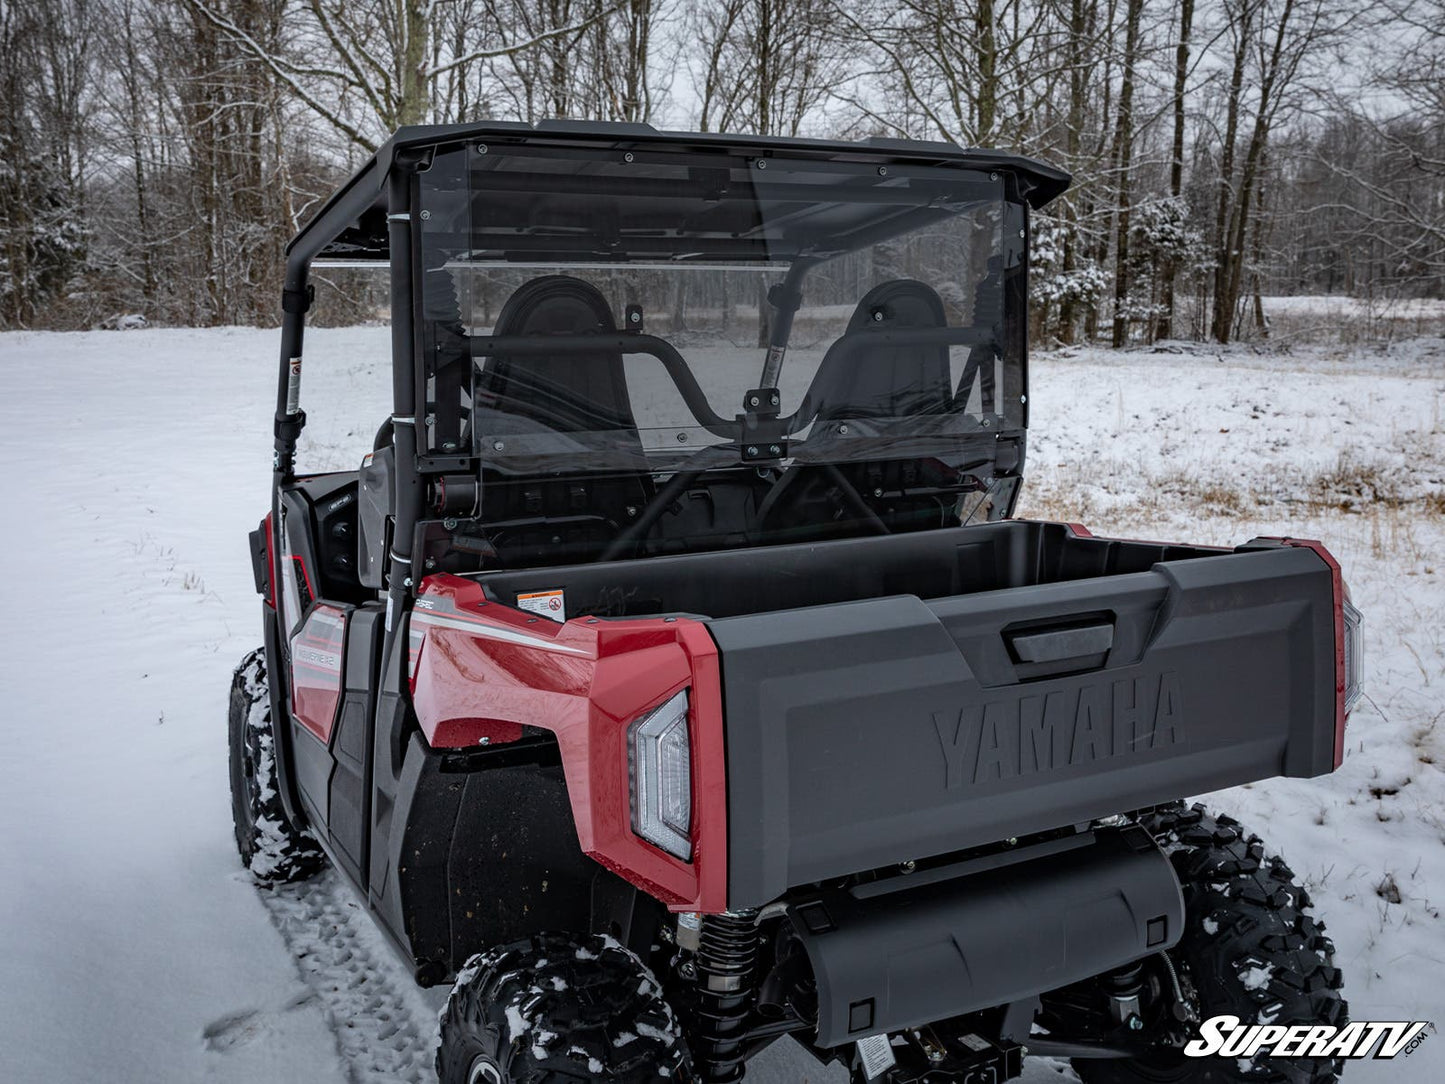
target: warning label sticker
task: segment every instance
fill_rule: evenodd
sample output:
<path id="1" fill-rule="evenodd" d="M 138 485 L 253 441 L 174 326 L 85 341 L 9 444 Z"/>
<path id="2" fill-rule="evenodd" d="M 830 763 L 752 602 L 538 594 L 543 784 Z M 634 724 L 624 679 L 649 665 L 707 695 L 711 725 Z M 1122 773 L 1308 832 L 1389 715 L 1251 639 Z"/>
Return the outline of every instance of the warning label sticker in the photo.
<path id="1" fill-rule="evenodd" d="M 521 593 L 517 596 L 517 607 L 525 611 L 550 618 L 560 623 L 566 621 L 565 596 L 562 588 L 537 592 Z"/>
<path id="2" fill-rule="evenodd" d="M 896 1065 L 896 1059 L 891 1048 L 890 1037 L 886 1034 L 880 1034 L 859 1039 L 856 1046 L 866 1078 L 871 1081 L 881 1076 Z"/>

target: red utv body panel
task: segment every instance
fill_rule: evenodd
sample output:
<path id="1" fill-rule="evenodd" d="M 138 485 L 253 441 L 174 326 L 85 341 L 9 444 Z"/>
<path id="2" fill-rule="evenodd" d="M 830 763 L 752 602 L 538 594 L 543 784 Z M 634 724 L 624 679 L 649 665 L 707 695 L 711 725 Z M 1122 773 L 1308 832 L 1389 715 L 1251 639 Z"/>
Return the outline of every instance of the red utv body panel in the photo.
<path id="1" fill-rule="evenodd" d="M 292 710 L 298 721 L 324 744 L 329 742 L 341 694 L 346 614 L 341 608 L 323 603 L 315 605 L 291 642 Z"/>
<path id="2" fill-rule="evenodd" d="M 586 854 L 677 911 L 721 912 L 727 909 L 727 814 L 722 709 L 717 649 L 703 624 L 685 618 L 610 620 L 579 618 L 558 624 L 488 600 L 481 585 L 457 576 L 437 575 L 425 579 L 410 619 L 411 693 L 421 732 L 433 749 L 461 749 L 522 738 L 525 726 L 543 729 L 556 735 L 580 845 Z M 626 730 L 629 722 L 685 688 L 689 688 L 693 779 L 693 860 L 684 862 L 642 840 L 632 830 Z"/>

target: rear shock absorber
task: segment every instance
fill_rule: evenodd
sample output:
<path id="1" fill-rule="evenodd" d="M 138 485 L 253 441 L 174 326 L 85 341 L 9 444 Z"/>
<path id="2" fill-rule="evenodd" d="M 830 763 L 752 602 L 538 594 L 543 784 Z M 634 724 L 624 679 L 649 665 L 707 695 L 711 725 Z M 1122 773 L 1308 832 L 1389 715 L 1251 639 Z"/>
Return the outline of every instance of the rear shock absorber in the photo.
<path id="1" fill-rule="evenodd" d="M 745 910 L 702 916 L 695 962 L 697 974 L 696 1013 L 697 1021 L 693 1039 L 695 1067 L 705 1084 L 723 1084 L 740 1079 L 744 1073 L 745 1032 L 756 990 L 755 971 L 759 945 L 758 910 Z"/>
<path id="2" fill-rule="evenodd" d="M 1143 965 L 1136 962 L 1103 976 L 1103 985 L 1108 997 L 1110 1013 L 1114 1021 L 1127 1027 L 1131 1030 L 1137 1030 L 1143 1027 L 1141 996 L 1143 992 Z"/>

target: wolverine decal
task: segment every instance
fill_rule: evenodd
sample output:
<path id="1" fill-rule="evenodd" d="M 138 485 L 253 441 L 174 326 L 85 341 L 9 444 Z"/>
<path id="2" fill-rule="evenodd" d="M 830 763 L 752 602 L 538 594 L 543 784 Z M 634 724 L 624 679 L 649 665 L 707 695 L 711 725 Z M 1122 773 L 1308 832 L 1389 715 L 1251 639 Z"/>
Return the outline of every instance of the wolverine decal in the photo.
<path id="1" fill-rule="evenodd" d="M 1184 740 L 1182 697 L 1178 675 L 1172 670 L 1156 675 L 1142 675 L 1133 679 L 1081 684 L 1075 688 L 987 701 L 952 712 L 934 712 L 933 719 L 944 755 L 947 789 L 1010 778 L 1178 744 Z"/>

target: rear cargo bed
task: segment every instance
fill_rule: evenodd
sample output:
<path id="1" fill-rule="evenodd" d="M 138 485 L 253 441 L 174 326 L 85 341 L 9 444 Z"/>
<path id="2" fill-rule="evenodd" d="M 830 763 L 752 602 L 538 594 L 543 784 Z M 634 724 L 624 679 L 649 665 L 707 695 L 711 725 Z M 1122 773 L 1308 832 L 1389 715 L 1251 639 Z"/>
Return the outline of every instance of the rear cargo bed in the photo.
<path id="1" fill-rule="evenodd" d="M 565 589 L 568 614 L 703 613 L 721 654 L 728 767 L 729 905 L 760 906 L 795 886 L 954 851 L 1266 777 L 1320 775 L 1333 767 L 1336 701 L 1333 572 L 1314 551 L 1261 541 L 1235 551 L 1082 538 L 1063 525 L 1008 522 L 909 535 L 497 574 L 483 578 L 494 598 L 511 603 L 517 591 Z"/>

